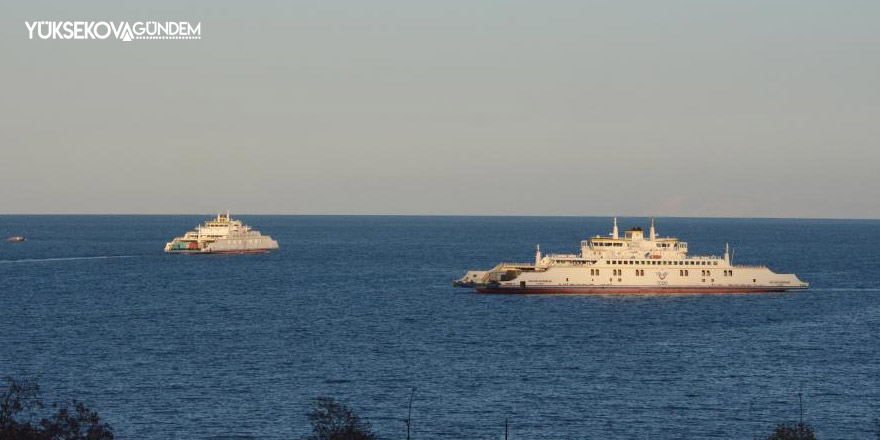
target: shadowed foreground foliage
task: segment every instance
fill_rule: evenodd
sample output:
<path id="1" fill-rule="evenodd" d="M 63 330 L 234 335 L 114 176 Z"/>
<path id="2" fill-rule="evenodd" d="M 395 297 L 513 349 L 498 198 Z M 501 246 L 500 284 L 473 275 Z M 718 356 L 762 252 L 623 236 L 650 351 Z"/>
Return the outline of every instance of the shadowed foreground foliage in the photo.
<path id="1" fill-rule="evenodd" d="M 34 422 L 37 413 L 45 407 L 39 396 L 39 388 L 34 381 L 17 381 L 12 378 L 7 378 L 8 386 L 0 392 L 0 439 L 5 440 L 113 440 L 114 436 L 109 425 L 102 423 L 97 413 L 86 407 L 83 403 L 75 401 L 68 403 L 53 403 L 51 407 L 57 409 L 50 417 Z"/>
<path id="2" fill-rule="evenodd" d="M 40 398 L 38 385 L 32 381 L 20 381 L 8 377 L 6 389 L 0 389 L 0 440 L 114 440 L 114 435 L 109 425 L 102 423 L 98 414 L 76 400 L 69 403 L 55 403 L 51 405 L 55 412 L 36 421 L 45 406 Z M 379 440 L 379 436 L 372 432 L 371 424 L 354 414 L 351 408 L 330 397 L 319 397 L 312 400 L 312 409 L 307 415 L 313 431 L 299 440 Z M 813 427 L 807 424 L 790 422 L 777 424 L 772 433 L 761 440 L 817 440 Z M 880 418 L 875 423 L 877 440 L 880 440 Z"/>
<path id="3" fill-rule="evenodd" d="M 378 436 L 372 432 L 372 427 L 367 421 L 359 419 L 348 406 L 338 402 L 334 399 L 329 397 L 319 397 L 313 400 L 313 408 L 308 414 L 308 419 L 312 426 L 312 433 L 302 437 L 302 440 L 378 440 Z"/>
<path id="4" fill-rule="evenodd" d="M 817 440 L 813 428 L 809 425 L 802 422 L 798 423 L 781 423 L 776 426 L 774 430 L 765 440 Z"/>

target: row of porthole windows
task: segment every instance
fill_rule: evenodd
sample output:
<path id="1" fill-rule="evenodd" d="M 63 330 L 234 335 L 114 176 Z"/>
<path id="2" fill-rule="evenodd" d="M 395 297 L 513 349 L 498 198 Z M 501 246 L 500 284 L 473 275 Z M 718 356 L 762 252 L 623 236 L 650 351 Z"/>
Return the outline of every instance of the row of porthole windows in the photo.
<path id="1" fill-rule="evenodd" d="M 620 269 L 612 269 L 612 276 L 622 276 L 624 270 Z M 596 276 L 600 275 L 600 269 L 590 269 L 590 276 Z M 644 276 L 644 269 L 635 269 L 635 276 Z M 679 271 L 679 276 L 689 276 L 689 270 L 683 269 Z M 711 270 L 701 270 L 701 276 L 706 277 L 711 275 Z M 724 270 L 724 276 L 733 276 L 733 271 L 731 270 Z"/>
<path id="2" fill-rule="evenodd" d="M 613 265 L 672 265 L 676 266 L 685 265 L 700 265 L 704 266 L 709 265 L 718 265 L 718 261 L 667 261 L 649 260 L 645 261 L 639 260 L 610 260 L 609 263 Z"/>

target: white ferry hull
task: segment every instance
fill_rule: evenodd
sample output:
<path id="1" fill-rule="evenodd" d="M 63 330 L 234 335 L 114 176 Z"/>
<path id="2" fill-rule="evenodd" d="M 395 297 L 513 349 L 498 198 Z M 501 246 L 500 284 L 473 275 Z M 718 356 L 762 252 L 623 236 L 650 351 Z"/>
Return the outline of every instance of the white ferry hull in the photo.
<path id="1" fill-rule="evenodd" d="M 245 243 L 241 244 L 232 242 L 228 243 L 222 240 L 208 243 L 197 243 L 198 248 L 182 249 L 174 249 L 170 243 L 166 246 L 165 253 L 192 254 L 247 254 L 266 253 L 278 249 L 278 244 L 273 240 L 267 239 L 265 237 L 261 240 L 237 240 Z M 252 242 L 257 241 L 257 243 Z"/>
<path id="2" fill-rule="evenodd" d="M 258 249 L 236 250 L 214 251 L 208 249 L 203 250 L 167 250 L 164 252 L 171 254 L 203 255 L 214 254 L 212 255 L 233 254 L 259 254 L 271 252 L 278 249 Z"/>
<path id="3" fill-rule="evenodd" d="M 655 287 L 633 286 L 593 287 L 577 287 L 567 286 L 551 287 L 547 286 L 541 287 L 516 287 L 474 286 L 475 292 L 489 294 L 550 294 L 611 295 L 673 295 L 696 294 L 743 294 L 783 292 L 793 290 L 803 290 L 807 287 L 778 287 L 772 286 L 750 287 L 714 287 L 692 286 Z"/>

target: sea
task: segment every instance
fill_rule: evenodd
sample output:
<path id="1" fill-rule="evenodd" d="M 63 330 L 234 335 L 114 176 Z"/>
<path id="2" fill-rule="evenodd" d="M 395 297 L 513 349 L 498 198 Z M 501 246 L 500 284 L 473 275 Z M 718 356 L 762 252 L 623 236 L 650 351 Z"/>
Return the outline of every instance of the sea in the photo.
<path id="1" fill-rule="evenodd" d="M 451 284 L 469 269 L 487 269 L 502 261 L 532 261 L 536 243 L 546 252 L 576 253 L 581 239 L 610 232 L 612 219 L 587 217 L 320 216 L 239 216 L 248 224 L 279 241 L 280 251 L 263 255 L 195 256 L 163 254 L 163 245 L 211 216 L 50 216 L 0 215 L 0 234 L 27 236 L 26 243 L 0 242 L 0 377 L 37 380 L 46 402 L 79 400 L 98 412 L 120 439 L 296 439 L 311 432 L 307 416 L 317 397 L 332 397 L 347 405 L 383 438 L 407 439 L 406 420 L 410 418 L 410 439 L 503 439 L 527 439 L 750 439 L 766 437 L 777 423 L 802 420 L 814 427 L 819 439 L 872 439 L 877 437 L 880 400 L 880 221 L 832 220 L 657 218 L 658 235 L 680 237 L 694 254 L 721 254 L 730 242 L 736 264 L 766 264 L 775 272 L 794 273 L 811 284 L 808 291 L 764 294 L 660 296 L 481 295 Z M 620 229 L 649 226 L 649 218 L 620 218 Z"/>

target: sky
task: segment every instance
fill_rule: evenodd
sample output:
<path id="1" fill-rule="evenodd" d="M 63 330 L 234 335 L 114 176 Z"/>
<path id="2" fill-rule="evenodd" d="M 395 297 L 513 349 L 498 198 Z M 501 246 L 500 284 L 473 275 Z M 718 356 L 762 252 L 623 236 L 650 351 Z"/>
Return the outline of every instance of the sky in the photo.
<path id="1" fill-rule="evenodd" d="M 136 2 L 2 2 L 0 19 L 0 213 L 170 213 L 339 214 L 655 216 L 880 218 L 880 1 L 653 0 L 648 1 L 344 0 L 233 2 L 160 0 Z M 202 23 L 200 41 L 29 40 L 26 20 L 190 21 Z"/>

